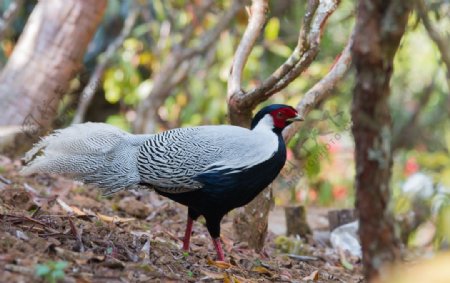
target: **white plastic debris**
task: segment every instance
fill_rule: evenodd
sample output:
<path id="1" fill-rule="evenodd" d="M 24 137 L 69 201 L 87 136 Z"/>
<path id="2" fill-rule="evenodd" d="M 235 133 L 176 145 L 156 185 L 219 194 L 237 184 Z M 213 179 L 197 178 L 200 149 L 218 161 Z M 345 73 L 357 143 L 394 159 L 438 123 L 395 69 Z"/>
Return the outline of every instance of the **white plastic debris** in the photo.
<path id="1" fill-rule="evenodd" d="M 359 239 L 358 232 L 359 222 L 355 221 L 338 227 L 331 232 L 330 239 L 332 247 L 337 251 L 347 251 L 353 256 L 360 258 L 362 258 L 362 254 L 361 245 Z"/>
<path id="2" fill-rule="evenodd" d="M 403 185 L 402 190 L 404 194 L 412 198 L 423 199 L 428 199 L 434 194 L 433 183 L 433 179 L 426 174 L 419 172 L 410 176 Z"/>

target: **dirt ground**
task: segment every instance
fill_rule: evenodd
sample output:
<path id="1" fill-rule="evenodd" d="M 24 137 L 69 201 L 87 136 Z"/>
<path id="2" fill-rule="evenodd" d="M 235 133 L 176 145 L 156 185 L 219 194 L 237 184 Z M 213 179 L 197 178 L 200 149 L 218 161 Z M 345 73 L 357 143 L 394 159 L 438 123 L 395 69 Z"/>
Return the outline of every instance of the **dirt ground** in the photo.
<path id="1" fill-rule="evenodd" d="M 184 254 L 181 249 L 181 241 L 184 230 L 187 209 L 152 192 L 122 192 L 105 199 L 95 189 L 64 178 L 41 175 L 25 177 L 19 175 L 20 162 L 0 156 L 0 282 L 44 282 L 36 273 L 36 265 L 62 261 L 67 262 L 61 282 L 285 282 L 363 282 L 360 263 L 355 262 L 344 268 L 340 256 L 312 239 L 301 245 L 301 256 L 288 256 L 280 251 L 280 243 L 290 246 L 289 238 L 281 238 L 269 233 L 263 253 L 256 253 L 243 243 L 234 240 L 230 215 L 222 221 L 222 236 L 227 264 L 214 262 L 215 254 L 206 229 L 200 221 L 194 225 L 190 254 Z"/>

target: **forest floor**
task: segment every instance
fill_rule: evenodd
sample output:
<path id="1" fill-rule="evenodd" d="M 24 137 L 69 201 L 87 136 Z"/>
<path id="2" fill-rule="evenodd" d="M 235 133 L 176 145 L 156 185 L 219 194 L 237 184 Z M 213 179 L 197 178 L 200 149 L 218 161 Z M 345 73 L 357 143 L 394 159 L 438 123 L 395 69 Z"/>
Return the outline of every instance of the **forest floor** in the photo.
<path id="1" fill-rule="evenodd" d="M 122 192 L 107 198 L 101 197 L 98 190 L 64 178 L 39 175 L 25 178 L 19 174 L 20 162 L 0 156 L 0 282 L 38 282 L 41 272 L 41 282 L 53 282 L 51 277 L 62 278 L 61 282 L 195 282 L 199 281 L 232 282 L 363 282 L 360 263 L 348 263 L 345 269 L 341 263 L 343 259 L 330 249 L 316 243 L 312 239 L 301 245 L 301 253 L 310 257 L 291 257 L 281 253 L 275 242 L 289 245 L 289 238 L 278 238 L 271 232 L 267 238 L 263 253 L 256 253 L 244 244 L 234 240 L 230 216 L 222 221 L 222 238 L 228 264 L 214 262 L 215 253 L 205 227 L 199 222 L 195 222 L 190 254 L 182 253 L 181 241 L 185 226 L 186 216 L 185 208 L 152 192 Z"/>

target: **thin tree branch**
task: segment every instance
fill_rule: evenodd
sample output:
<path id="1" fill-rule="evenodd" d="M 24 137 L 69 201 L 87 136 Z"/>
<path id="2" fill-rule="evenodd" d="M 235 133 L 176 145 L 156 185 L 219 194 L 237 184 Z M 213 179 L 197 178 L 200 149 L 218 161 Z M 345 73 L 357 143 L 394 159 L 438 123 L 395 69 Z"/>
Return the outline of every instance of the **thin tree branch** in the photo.
<path id="1" fill-rule="evenodd" d="M 321 39 L 326 22 L 329 17 L 337 8 L 341 0 L 325 0 L 321 1 L 315 0 L 309 0 L 299 37 L 298 44 L 289 58 L 268 78 L 258 87 L 239 97 L 238 102 L 239 108 L 246 109 L 252 109 L 263 101 L 267 100 L 270 96 L 284 88 L 304 71 L 312 62 L 318 54 Z"/>
<path id="2" fill-rule="evenodd" d="M 24 3 L 24 1 L 22 0 L 16 0 L 11 2 L 6 10 L 0 19 L 0 40 L 4 39 L 5 34 L 10 27 L 14 19 L 15 19 Z"/>
<path id="3" fill-rule="evenodd" d="M 448 46 L 450 45 L 450 40 L 442 35 L 440 33 L 432 23 L 428 15 L 428 10 L 424 1 L 422 0 L 417 0 L 416 5 L 416 9 L 422 22 L 430 37 L 436 45 L 440 52 L 441 58 L 447 69 L 447 75 L 446 75 L 448 90 L 450 93 L 450 50 Z"/>
<path id="4" fill-rule="evenodd" d="M 73 118 L 72 124 L 81 123 L 83 122 L 85 114 L 100 84 L 101 78 L 105 71 L 107 66 L 117 51 L 122 45 L 125 39 L 130 35 L 131 31 L 137 20 L 140 13 L 140 6 L 135 2 L 132 9 L 127 16 L 127 18 L 125 19 L 123 27 L 118 37 L 109 45 L 107 49 L 103 55 L 100 59 L 88 83 L 83 90 L 74 119 Z"/>
<path id="5" fill-rule="evenodd" d="M 350 68 L 352 60 L 351 53 L 351 47 L 353 43 L 353 32 L 343 51 L 326 76 L 324 77 L 311 88 L 303 97 L 296 107 L 298 114 L 305 118 L 309 112 L 321 101 L 325 99 L 342 79 Z M 293 123 L 283 131 L 283 136 L 286 141 L 289 141 L 295 134 L 301 126 L 299 123 Z"/>
<path id="6" fill-rule="evenodd" d="M 155 127 L 154 123 L 159 107 L 164 103 L 165 99 L 180 80 L 172 78 L 175 73 L 184 74 L 183 70 L 179 71 L 183 64 L 182 63 L 187 60 L 192 60 L 193 57 L 201 55 L 208 51 L 216 43 L 218 38 L 222 32 L 226 29 L 237 13 L 244 5 L 242 0 L 233 0 L 230 8 L 221 15 L 218 20 L 216 25 L 201 36 L 198 45 L 188 48 L 174 48 L 165 60 L 160 70 L 156 74 L 154 80 L 154 85 L 146 99 L 139 105 L 137 118 L 134 124 L 134 131 L 140 133 L 146 133 L 153 132 Z M 181 39 L 186 45 L 191 39 Z M 184 78 L 187 76 L 179 76 L 179 78 Z"/>
<path id="7" fill-rule="evenodd" d="M 300 59 L 303 53 L 308 49 L 309 45 L 309 41 L 307 36 L 310 30 L 312 21 L 316 11 L 319 5 L 319 0 L 309 0 L 307 5 L 306 12 L 304 17 L 302 26 L 299 33 L 298 42 L 293 52 L 285 62 L 272 74 L 258 87 L 248 92 L 248 96 L 259 96 L 267 91 L 271 88 L 280 80 L 289 73 Z M 241 102 L 244 104 L 244 101 Z"/>
<path id="8" fill-rule="evenodd" d="M 194 11 L 195 17 L 195 18 L 192 24 L 186 26 L 182 33 L 183 36 L 180 45 L 184 47 L 188 44 L 190 39 L 191 39 L 197 25 L 201 23 L 203 20 L 206 14 L 211 7 L 214 3 L 214 1 L 212 0 L 208 0 L 201 3 L 198 8 L 196 6 L 196 11 Z"/>
<path id="9" fill-rule="evenodd" d="M 222 16 L 218 21 L 215 27 L 207 31 L 202 37 L 198 46 L 191 48 L 185 49 L 178 58 L 180 61 L 185 60 L 204 53 L 206 51 L 215 43 L 220 35 L 227 27 L 234 18 L 237 13 L 243 6 L 242 1 L 238 0 L 234 0 L 231 5 L 231 6 Z"/>
<path id="10" fill-rule="evenodd" d="M 235 53 L 228 83 L 228 100 L 230 101 L 233 96 L 241 92 L 241 87 L 242 73 L 250 53 L 255 43 L 261 32 L 266 20 L 266 14 L 268 10 L 268 0 L 253 0 L 249 13 L 250 15 L 249 22 Z"/>
<path id="11" fill-rule="evenodd" d="M 416 124 L 419 117 L 422 112 L 426 107 L 430 100 L 432 96 L 434 91 L 437 74 L 436 73 L 433 77 L 431 82 L 421 91 L 421 95 L 418 100 L 415 106 L 406 122 L 402 125 L 400 129 L 396 131 L 393 135 L 393 151 L 398 149 L 405 145 L 410 140 L 410 136 L 408 133 L 414 126 Z"/>

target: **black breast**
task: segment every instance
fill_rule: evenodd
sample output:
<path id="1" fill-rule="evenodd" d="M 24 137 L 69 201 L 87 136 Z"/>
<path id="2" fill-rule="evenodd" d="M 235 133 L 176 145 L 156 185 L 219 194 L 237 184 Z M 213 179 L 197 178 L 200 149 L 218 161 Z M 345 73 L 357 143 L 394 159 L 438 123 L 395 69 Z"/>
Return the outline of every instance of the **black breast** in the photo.
<path id="1" fill-rule="evenodd" d="M 250 168 L 243 169 L 237 172 L 225 171 L 224 170 L 211 172 L 197 176 L 195 179 L 203 184 L 203 188 L 189 192 L 175 194 L 171 194 L 158 191 L 161 194 L 175 201 L 190 207 L 202 215 L 211 214 L 222 216 L 234 208 L 242 206 L 248 203 L 252 200 L 275 179 L 285 164 L 286 158 L 286 148 L 282 136 L 278 132 L 278 148 L 272 157 L 265 161 Z"/>

